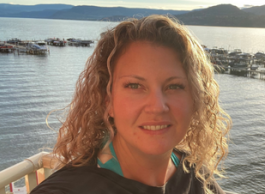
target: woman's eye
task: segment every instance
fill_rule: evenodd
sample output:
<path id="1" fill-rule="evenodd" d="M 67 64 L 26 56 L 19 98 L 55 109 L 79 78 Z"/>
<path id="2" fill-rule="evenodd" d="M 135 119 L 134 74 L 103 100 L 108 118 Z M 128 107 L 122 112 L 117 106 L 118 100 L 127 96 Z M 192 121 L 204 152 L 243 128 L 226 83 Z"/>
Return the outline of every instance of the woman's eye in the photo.
<path id="1" fill-rule="evenodd" d="M 129 83 L 131 84 L 127 84 L 126 87 L 128 88 L 135 89 L 139 89 L 140 88 L 140 84 L 134 83 Z"/>
<path id="2" fill-rule="evenodd" d="M 168 89 L 174 90 L 179 89 L 184 89 L 184 86 L 180 84 L 172 84 L 168 86 Z"/>

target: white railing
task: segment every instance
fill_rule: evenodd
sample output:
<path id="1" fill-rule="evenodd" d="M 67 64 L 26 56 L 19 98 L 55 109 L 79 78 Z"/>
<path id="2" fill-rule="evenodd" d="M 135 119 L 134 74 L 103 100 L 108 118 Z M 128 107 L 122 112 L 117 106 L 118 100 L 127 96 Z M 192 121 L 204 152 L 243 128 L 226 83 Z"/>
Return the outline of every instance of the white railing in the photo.
<path id="1" fill-rule="evenodd" d="M 0 172 L 0 194 L 6 194 L 5 187 L 11 183 L 16 181 L 21 178 L 25 177 L 25 184 L 27 189 L 27 193 L 30 193 L 35 187 L 49 176 L 52 174 L 52 170 L 56 161 L 49 153 L 45 152 L 41 152 L 29 158 L 28 158 L 23 161 L 8 168 Z"/>

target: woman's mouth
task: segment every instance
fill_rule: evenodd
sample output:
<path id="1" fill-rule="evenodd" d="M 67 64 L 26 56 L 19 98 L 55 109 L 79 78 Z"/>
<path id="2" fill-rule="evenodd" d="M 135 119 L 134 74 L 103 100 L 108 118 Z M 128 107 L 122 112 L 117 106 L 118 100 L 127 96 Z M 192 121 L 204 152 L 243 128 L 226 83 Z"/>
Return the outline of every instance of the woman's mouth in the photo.
<path id="1" fill-rule="evenodd" d="M 142 126 L 139 126 L 143 129 L 154 131 L 164 129 L 169 127 L 171 125 L 146 125 Z"/>

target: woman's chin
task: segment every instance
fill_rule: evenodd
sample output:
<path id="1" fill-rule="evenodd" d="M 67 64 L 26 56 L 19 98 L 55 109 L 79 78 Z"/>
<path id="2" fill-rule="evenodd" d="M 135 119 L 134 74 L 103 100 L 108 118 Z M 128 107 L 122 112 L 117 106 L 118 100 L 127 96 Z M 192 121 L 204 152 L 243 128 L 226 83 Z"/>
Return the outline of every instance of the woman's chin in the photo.
<path id="1" fill-rule="evenodd" d="M 172 151 L 174 147 L 173 145 L 167 145 L 159 143 L 155 144 L 157 143 L 153 143 L 148 145 L 147 145 L 139 148 L 140 152 L 141 152 L 145 155 L 150 156 L 160 156 L 166 154 L 171 154 Z"/>

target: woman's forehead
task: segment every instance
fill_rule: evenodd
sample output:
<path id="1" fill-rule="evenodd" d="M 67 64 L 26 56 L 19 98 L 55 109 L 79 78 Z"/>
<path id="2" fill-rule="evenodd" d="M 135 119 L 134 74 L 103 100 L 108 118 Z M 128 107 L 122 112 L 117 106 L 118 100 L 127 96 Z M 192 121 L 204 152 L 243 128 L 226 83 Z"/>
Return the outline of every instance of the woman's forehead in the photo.
<path id="1" fill-rule="evenodd" d="M 161 48 L 168 53 L 174 54 L 179 60 L 179 58 L 180 56 L 178 51 L 175 49 L 169 46 L 164 45 L 159 43 L 142 40 L 140 40 L 136 41 L 130 42 L 124 45 L 117 53 L 116 60 L 120 58 L 122 58 L 123 55 L 130 53 L 130 55 L 134 55 L 136 57 L 140 55 L 142 55 L 149 54 L 147 52 L 151 50 L 157 49 Z M 139 52 L 137 51 L 142 50 L 143 47 L 147 48 L 145 50 L 146 52 Z M 165 53 L 164 51 L 163 53 Z"/>
<path id="2" fill-rule="evenodd" d="M 146 76 L 150 74 L 154 76 L 158 76 L 166 74 L 171 77 L 173 76 L 178 77 L 186 77 L 182 64 L 177 53 L 173 49 L 163 46 L 144 41 L 138 41 L 132 43 L 127 47 L 125 52 L 121 55 L 119 57 L 116 61 L 114 72 L 114 77 L 118 78 L 119 77 L 123 77 L 129 75 L 139 75 Z"/>

